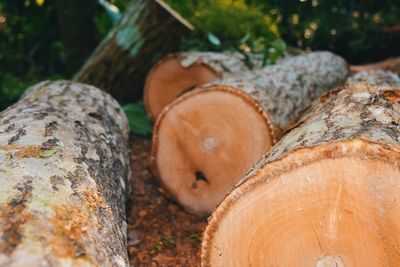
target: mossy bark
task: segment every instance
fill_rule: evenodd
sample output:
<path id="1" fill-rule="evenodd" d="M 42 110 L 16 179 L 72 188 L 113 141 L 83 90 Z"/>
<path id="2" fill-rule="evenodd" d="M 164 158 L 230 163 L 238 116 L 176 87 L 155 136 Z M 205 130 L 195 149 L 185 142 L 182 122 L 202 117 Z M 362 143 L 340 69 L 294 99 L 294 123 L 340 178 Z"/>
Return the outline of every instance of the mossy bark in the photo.
<path id="1" fill-rule="evenodd" d="M 19 102 L 0 113 L 0 266 L 128 266 L 125 204 L 129 187 L 130 174 L 128 146 L 128 130 L 127 121 L 118 103 L 107 94 L 92 86 L 64 81 L 41 83 L 29 89 Z"/>
<path id="2" fill-rule="evenodd" d="M 110 32 L 94 52 L 74 78 L 75 81 L 91 84 L 111 94 L 119 100 L 126 101 L 139 98 L 141 96 L 145 77 L 151 66 L 161 57 L 169 53 L 177 51 L 179 49 L 181 37 L 191 31 L 192 26 L 185 21 L 161 0 L 134 0 L 128 7 L 124 15 L 119 22 Z"/>

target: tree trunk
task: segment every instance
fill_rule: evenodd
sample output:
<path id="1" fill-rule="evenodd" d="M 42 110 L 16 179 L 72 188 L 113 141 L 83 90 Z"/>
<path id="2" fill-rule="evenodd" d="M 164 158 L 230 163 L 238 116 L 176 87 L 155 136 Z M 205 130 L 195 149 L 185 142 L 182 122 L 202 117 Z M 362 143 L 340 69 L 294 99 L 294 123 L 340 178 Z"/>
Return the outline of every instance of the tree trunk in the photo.
<path id="1" fill-rule="evenodd" d="M 139 98 L 142 94 L 144 78 L 154 62 L 162 56 L 168 53 L 179 50 L 181 36 L 191 31 L 192 26 L 185 21 L 161 0 L 134 0 L 130 5 L 120 21 L 101 43 L 79 72 L 74 76 L 76 81 L 92 84 L 111 94 L 119 100 L 126 101 Z"/>
<path id="2" fill-rule="evenodd" d="M 315 102 L 310 110 L 286 136 L 247 173 L 214 212 L 204 233 L 201 248 L 201 266 L 291 266 L 400 266 L 400 206 L 397 199 L 400 194 L 400 117 L 400 88 L 376 87 L 363 84 L 359 84 L 325 95 Z"/>
<path id="3" fill-rule="evenodd" d="M 288 59 L 279 64 L 267 67 L 261 70 L 251 71 L 229 76 L 213 84 L 197 89 L 182 96 L 166 107 L 159 117 L 154 128 L 152 157 L 155 172 L 168 192 L 189 211 L 199 214 L 207 214 L 221 201 L 223 197 L 254 162 L 267 152 L 280 137 L 282 129 L 291 121 L 300 115 L 301 111 L 314 99 L 343 82 L 348 73 L 347 65 L 343 59 L 328 52 L 318 52 Z"/>
<path id="4" fill-rule="evenodd" d="M 58 22 L 66 54 L 67 68 L 68 74 L 71 74 L 77 70 L 84 62 L 96 46 L 98 42 L 98 33 L 94 21 L 94 17 L 98 8 L 97 0 L 87 0 L 83 1 L 79 0 L 56 0 L 56 5 L 58 17 Z"/>
<path id="5" fill-rule="evenodd" d="M 107 94 L 91 86 L 67 81 L 42 82 L 29 90 L 20 101 L 0 114 L 0 266 L 128 266 L 125 205 L 130 177 L 127 121 L 118 103 Z"/>
<path id="6" fill-rule="evenodd" d="M 400 87 L 400 77 L 396 74 L 391 72 L 379 70 L 372 70 L 368 71 L 364 71 L 356 73 L 352 75 L 348 78 L 347 82 L 350 86 L 355 85 L 358 83 L 367 83 L 371 85 L 393 87 L 397 86 Z"/>
<path id="7" fill-rule="evenodd" d="M 156 119 L 163 109 L 166 106 L 182 94 L 193 89 L 198 86 L 218 80 L 230 73 L 238 73 L 261 68 L 262 64 L 262 56 L 252 55 L 246 56 L 238 52 L 226 52 L 222 53 L 212 52 L 180 52 L 182 53 L 171 54 L 161 59 L 152 69 L 148 75 L 145 85 L 144 94 L 144 99 L 149 116 L 152 120 Z"/>

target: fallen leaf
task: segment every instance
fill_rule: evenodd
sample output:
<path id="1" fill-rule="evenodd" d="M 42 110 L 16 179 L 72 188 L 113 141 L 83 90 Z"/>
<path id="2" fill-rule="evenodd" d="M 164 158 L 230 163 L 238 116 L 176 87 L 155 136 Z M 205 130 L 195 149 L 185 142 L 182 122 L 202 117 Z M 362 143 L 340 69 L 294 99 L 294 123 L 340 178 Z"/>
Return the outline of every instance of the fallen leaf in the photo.
<path id="1" fill-rule="evenodd" d="M 46 150 L 40 153 L 39 154 L 38 156 L 43 158 L 47 158 L 50 157 L 56 153 L 58 151 L 55 149 L 49 149 L 47 150 Z"/>

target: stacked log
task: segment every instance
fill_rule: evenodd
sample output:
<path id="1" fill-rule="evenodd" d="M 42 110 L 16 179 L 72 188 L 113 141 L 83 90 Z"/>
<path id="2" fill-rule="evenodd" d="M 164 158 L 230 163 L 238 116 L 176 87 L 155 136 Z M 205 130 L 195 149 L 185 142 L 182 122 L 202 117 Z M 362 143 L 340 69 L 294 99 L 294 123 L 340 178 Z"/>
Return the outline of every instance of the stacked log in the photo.
<path id="1" fill-rule="evenodd" d="M 286 136 L 267 154 L 259 161 L 225 198 L 209 219 L 209 223 L 204 233 L 201 248 L 201 266 L 398 266 L 400 262 L 400 207 L 397 202 L 400 191 L 400 117 L 400 87 L 380 87 L 363 84 L 358 84 L 332 92 L 316 101 L 310 110 Z"/>
<path id="2" fill-rule="evenodd" d="M 141 97 L 145 78 L 152 65 L 160 58 L 165 55 L 179 50 L 181 37 L 193 31 L 193 27 L 173 10 L 162 0 L 134 0 L 128 7 L 118 24 L 114 27 L 100 44 L 74 78 L 75 81 L 91 84 L 109 93 L 119 100 L 125 102 Z"/>
<path id="3" fill-rule="evenodd" d="M 254 162 L 269 150 L 280 137 L 283 130 L 292 120 L 297 118 L 305 107 L 314 99 L 343 82 L 348 73 L 347 65 L 343 59 L 328 52 L 317 52 L 288 59 L 279 64 L 259 70 L 240 73 L 226 77 L 219 81 L 205 86 L 185 94 L 166 107 L 159 117 L 154 128 L 152 158 L 155 174 L 159 177 L 167 192 L 189 211 L 198 214 L 208 214 L 221 201 L 223 197 Z"/>
<path id="4" fill-rule="evenodd" d="M 146 80 L 144 92 L 144 97 L 145 103 L 149 116 L 152 120 L 156 119 L 163 109 L 167 105 L 184 93 L 193 90 L 195 87 L 218 80 L 230 73 L 239 73 L 253 69 L 259 69 L 262 65 L 262 57 L 257 55 L 245 55 L 238 52 L 226 52 L 222 53 L 212 52 L 180 52 L 182 53 L 171 54 L 161 59 L 151 70 Z"/>
<path id="5" fill-rule="evenodd" d="M 128 266 L 125 204 L 129 190 L 130 168 L 128 149 L 128 127 L 127 121 L 118 103 L 107 94 L 92 86 L 64 81 L 41 83 L 31 88 L 19 102 L 0 113 L 0 266 Z"/>
<path id="6" fill-rule="evenodd" d="M 355 73 L 359 72 L 375 70 L 379 70 L 392 72 L 400 74 L 400 57 L 393 57 L 395 58 L 390 58 L 379 62 L 363 65 L 353 65 L 350 67 L 351 71 Z"/>
<path id="7" fill-rule="evenodd" d="M 352 75 L 348 78 L 347 82 L 350 86 L 353 85 L 360 83 L 366 83 L 371 85 L 384 86 L 393 87 L 400 86 L 400 77 L 396 74 L 392 72 L 388 71 L 376 70 L 370 70 L 366 71 L 362 71 Z"/>

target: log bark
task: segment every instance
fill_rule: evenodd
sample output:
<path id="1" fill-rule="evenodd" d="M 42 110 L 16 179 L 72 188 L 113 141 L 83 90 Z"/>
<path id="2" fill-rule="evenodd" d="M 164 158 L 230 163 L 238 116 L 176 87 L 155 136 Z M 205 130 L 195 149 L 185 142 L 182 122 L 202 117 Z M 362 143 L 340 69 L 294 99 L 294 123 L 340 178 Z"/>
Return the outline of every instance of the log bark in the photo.
<path id="1" fill-rule="evenodd" d="M 382 86 L 393 87 L 400 86 L 400 77 L 396 74 L 392 72 L 388 71 L 376 70 L 370 70 L 368 71 L 363 71 L 356 73 L 352 75 L 348 78 L 347 83 L 351 86 L 353 86 L 359 83 L 367 83 L 371 85 Z"/>
<path id="2" fill-rule="evenodd" d="M 400 74 L 400 57 L 395 57 L 397 58 L 390 58 L 379 62 L 363 65 L 356 65 L 350 66 L 351 71 L 355 73 L 364 71 L 379 70 L 388 71 Z"/>
<path id="3" fill-rule="evenodd" d="M 312 107 L 291 131 L 276 144 L 270 153 L 261 158 L 225 198 L 211 216 L 203 237 L 201 248 L 201 266 L 240 266 L 244 265 L 259 266 L 398 266 L 400 262 L 400 249 L 398 245 L 400 238 L 400 207 L 397 203 L 400 190 L 400 173 L 399 169 L 400 151 L 400 87 L 382 87 L 358 84 L 331 92 L 313 103 Z"/>
<path id="4" fill-rule="evenodd" d="M 144 100 L 150 119 L 155 120 L 162 110 L 166 106 L 178 97 L 184 93 L 193 90 L 195 87 L 218 80 L 230 73 L 239 73 L 262 67 L 262 56 L 258 55 L 245 55 L 238 52 L 225 52 L 221 53 L 213 52 L 182 52 L 168 55 L 157 62 L 148 75 L 146 80 L 144 92 Z"/>
<path id="5" fill-rule="evenodd" d="M 292 121 L 297 118 L 302 111 L 316 98 L 344 82 L 349 73 L 348 65 L 341 57 L 329 52 L 316 52 L 287 59 L 281 63 L 258 70 L 229 76 L 209 85 L 204 86 L 203 88 L 216 89 L 220 86 L 239 90 L 254 99 L 268 114 L 272 123 L 278 131 L 283 129 Z"/>
<path id="6" fill-rule="evenodd" d="M 119 24 L 114 27 L 94 52 L 74 78 L 75 81 L 82 82 L 94 85 L 111 94 L 119 100 L 126 102 L 141 97 L 145 77 L 151 66 L 162 56 L 178 50 L 181 37 L 193 30 L 192 26 L 183 19 L 161 0 L 134 0 L 128 7 Z"/>
<path id="7" fill-rule="evenodd" d="M 252 164 L 270 149 L 280 137 L 284 128 L 302 112 L 314 99 L 343 82 L 348 74 L 347 64 L 343 59 L 328 52 L 317 52 L 288 59 L 279 64 L 256 70 L 233 75 L 185 94 L 167 106 L 158 118 L 153 131 L 153 142 L 152 159 L 155 175 L 159 177 L 167 192 L 188 210 L 197 214 L 209 214 Z"/>
<path id="8" fill-rule="evenodd" d="M 130 173 L 128 149 L 128 126 L 126 118 L 118 103 L 107 94 L 92 86 L 66 81 L 42 82 L 28 90 L 20 101 L 0 114 L 0 266 L 128 266 L 125 204 L 129 187 Z"/>

